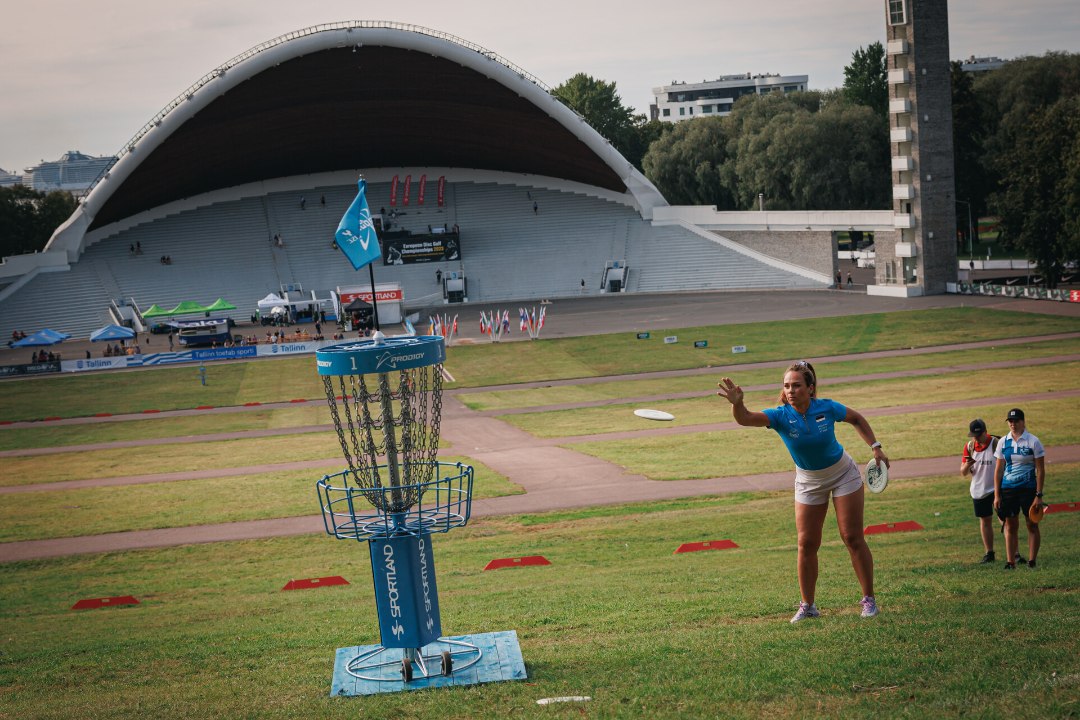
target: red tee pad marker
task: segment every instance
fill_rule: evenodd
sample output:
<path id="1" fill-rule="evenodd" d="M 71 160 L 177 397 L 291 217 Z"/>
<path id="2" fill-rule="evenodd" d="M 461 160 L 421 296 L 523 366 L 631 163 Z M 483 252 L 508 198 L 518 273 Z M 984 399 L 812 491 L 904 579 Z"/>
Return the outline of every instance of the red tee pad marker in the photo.
<path id="1" fill-rule="evenodd" d="M 288 402 L 293 403 L 304 403 L 308 402 L 307 399 L 292 399 Z"/>
<path id="2" fill-rule="evenodd" d="M 128 605 L 136 605 L 140 603 L 134 596 L 124 596 L 86 599 L 80 600 L 72 606 L 71 610 L 95 609 L 105 607 Z"/>
<path id="3" fill-rule="evenodd" d="M 516 558 L 503 558 L 490 561 L 484 570 L 493 570 L 508 567 L 531 566 L 540 566 L 552 564 L 543 556 L 538 555 L 536 556 L 528 556 Z"/>
<path id="4" fill-rule="evenodd" d="M 62 417 L 58 416 L 51 416 L 43 418 L 45 419 L 42 420 L 46 422 L 53 421 L 58 421 L 63 419 Z"/>
<path id="5" fill-rule="evenodd" d="M 103 412 L 101 413 L 96 413 L 92 416 L 94 417 L 111 417 L 112 413 Z"/>
<path id="6" fill-rule="evenodd" d="M 160 413 L 161 411 L 157 409 L 149 409 L 141 411 L 144 414 L 153 414 Z"/>
<path id="7" fill-rule="evenodd" d="M 7 425 L 15 423 L 13 422 L 15 421 L 6 420 L 2 420 L 4 421 L 0 421 L 0 425 Z"/>
<path id="8" fill-rule="evenodd" d="M 687 543 L 681 544 L 674 552 L 674 554 L 693 552 L 708 550 L 717 550 L 737 548 L 740 547 L 730 539 L 725 539 L 721 540 Z"/>
<path id="9" fill-rule="evenodd" d="M 887 523 L 876 525 L 867 526 L 864 531 L 865 535 L 877 534 L 895 532 L 899 532 L 921 530 L 925 528 L 915 521 L 904 521 L 895 523 Z"/>
<path id="10" fill-rule="evenodd" d="M 214 406 L 206 405 L 196 406 L 197 411 L 198 410 L 205 410 L 214 409 Z"/>
<path id="11" fill-rule="evenodd" d="M 1071 512 L 1080 511 L 1080 503 L 1074 502 L 1069 502 L 1065 503 L 1059 503 L 1051 504 L 1046 508 L 1045 513 L 1050 513 Z"/>
<path id="12" fill-rule="evenodd" d="M 327 577 L 292 580 L 285 585 L 282 589 L 283 591 L 292 590 L 309 589 L 327 586 L 344 585 L 350 584 L 342 576 L 329 576 Z"/>
<path id="13" fill-rule="evenodd" d="M 257 406 L 261 405 L 261 402 L 247 402 L 243 404 L 246 407 Z"/>

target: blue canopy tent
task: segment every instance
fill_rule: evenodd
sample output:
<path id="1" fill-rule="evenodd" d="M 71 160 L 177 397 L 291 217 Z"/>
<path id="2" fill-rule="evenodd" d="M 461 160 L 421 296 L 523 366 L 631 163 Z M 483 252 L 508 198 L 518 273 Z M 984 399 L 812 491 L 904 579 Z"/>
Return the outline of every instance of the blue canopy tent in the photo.
<path id="1" fill-rule="evenodd" d="M 11 347 L 15 348 L 54 345 L 70 338 L 71 334 L 61 333 L 47 328 L 36 332 L 24 338 L 12 343 Z"/>
<path id="2" fill-rule="evenodd" d="M 89 338 L 91 342 L 125 340 L 135 338 L 136 334 L 132 329 L 122 326 L 112 324 L 104 327 L 93 332 Z"/>

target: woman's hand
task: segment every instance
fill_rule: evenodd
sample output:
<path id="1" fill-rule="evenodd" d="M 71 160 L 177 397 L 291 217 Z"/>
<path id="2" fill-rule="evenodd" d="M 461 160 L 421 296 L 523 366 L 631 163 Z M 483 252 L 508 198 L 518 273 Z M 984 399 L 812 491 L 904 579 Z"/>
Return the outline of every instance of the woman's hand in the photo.
<path id="1" fill-rule="evenodd" d="M 881 446 L 873 448 L 873 455 L 879 467 L 883 461 L 887 469 L 890 467 L 890 462 L 888 458 L 885 454 Z"/>
<path id="2" fill-rule="evenodd" d="M 726 398 L 733 406 L 743 404 L 744 394 L 743 390 L 728 377 L 722 377 L 721 381 L 718 385 L 719 389 L 716 395 Z"/>

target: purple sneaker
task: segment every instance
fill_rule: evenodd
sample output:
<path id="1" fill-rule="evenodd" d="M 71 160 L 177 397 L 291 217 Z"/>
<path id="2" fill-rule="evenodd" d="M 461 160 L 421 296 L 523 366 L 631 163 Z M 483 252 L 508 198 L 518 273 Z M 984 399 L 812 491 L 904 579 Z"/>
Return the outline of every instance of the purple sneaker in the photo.
<path id="1" fill-rule="evenodd" d="M 866 618 L 877 616 L 879 612 L 874 596 L 864 596 L 860 602 L 861 606 L 862 606 L 861 617 Z"/>
<path id="2" fill-rule="evenodd" d="M 808 618 L 816 618 L 820 616 L 820 613 L 813 603 L 800 602 L 797 613 L 791 618 L 790 623 L 794 624 Z"/>

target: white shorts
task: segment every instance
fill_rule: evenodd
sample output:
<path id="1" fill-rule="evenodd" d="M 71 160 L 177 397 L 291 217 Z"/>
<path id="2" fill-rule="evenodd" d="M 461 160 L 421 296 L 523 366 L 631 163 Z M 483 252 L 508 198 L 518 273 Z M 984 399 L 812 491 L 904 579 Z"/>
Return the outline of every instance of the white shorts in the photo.
<path id="1" fill-rule="evenodd" d="M 828 503 L 830 494 L 834 497 L 840 497 L 857 492 L 863 484 L 862 474 L 852 458 L 845 452 L 840 460 L 832 466 L 819 470 L 808 470 L 796 467 L 795 490 L 795 501 L 808 505 L 820 505 Z"/>

